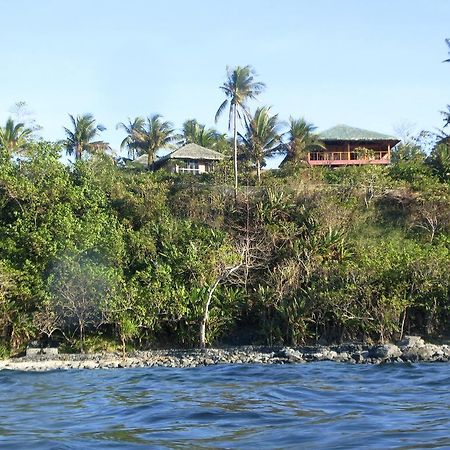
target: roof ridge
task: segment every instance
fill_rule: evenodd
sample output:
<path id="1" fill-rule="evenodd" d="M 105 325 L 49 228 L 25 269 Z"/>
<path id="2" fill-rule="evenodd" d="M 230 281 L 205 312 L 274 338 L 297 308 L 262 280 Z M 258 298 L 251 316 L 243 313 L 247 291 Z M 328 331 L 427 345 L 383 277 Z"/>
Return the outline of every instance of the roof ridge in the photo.
<path id="1" fill-rule="evenodd" d="M 340 140 L 369 141 L 384 140 L 399 141 L 399 139 L 391 135 L 386 134 L 362 128 L 350 126 L 345 124 L 338 124 L 319 133 L 318 134 L 319 139 L 326 140 Z"/>

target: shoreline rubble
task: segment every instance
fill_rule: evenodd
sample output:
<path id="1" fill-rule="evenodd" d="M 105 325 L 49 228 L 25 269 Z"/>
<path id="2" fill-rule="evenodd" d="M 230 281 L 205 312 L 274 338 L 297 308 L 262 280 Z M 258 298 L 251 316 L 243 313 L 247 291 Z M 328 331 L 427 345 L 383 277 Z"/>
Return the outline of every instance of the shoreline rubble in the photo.
<path id="1" fill-rule="evenodd" d="M 325 346 L 282 347 L 252 346 L 227 347 L 223 348 L 132 351 L 123 356 L 117 353 L 68 354 L 28 356 L 0 360 L 0 370 L 34 371 L 98 369 L 153 367 L 188 368 L 220 364 L 285 364 L 324 361 L 342 362 L 352 364 L 410 363 L 415 362 L 450 362 L 450 344 L 437 345 L 424 342 L 422 338 L 415 336 L 410 336 L 395 344 L 366 345 L 354 343 Z"/>

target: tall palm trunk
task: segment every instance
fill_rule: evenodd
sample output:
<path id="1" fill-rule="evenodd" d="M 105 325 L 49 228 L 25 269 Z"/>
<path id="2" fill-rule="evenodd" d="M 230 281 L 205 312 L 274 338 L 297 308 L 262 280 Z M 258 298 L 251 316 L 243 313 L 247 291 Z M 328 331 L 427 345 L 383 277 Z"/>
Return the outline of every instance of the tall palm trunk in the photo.
<path id="1" fill-rule="evenodd" d="M 234 134 L 233 139 L 234 137 L 234 187 L 235 199 L 237 199 L 238 193 L 238 173 L 237 152 L 237 111 L 236 104 L 234 105 L 233 114 Z"/>
<path id="2" fill-rule="evenodd" d="M 259 160 L 257 162 L 257 172 L 258 184 L 262 183 L 261 182 L 261 164 Z"/>
<path id="3" fill-rule="evenodd" d="M 82 150 L 82 146 L 81 144 L 77 144 L 76 148 L 75 157 L 76 162 L 77 160 L 81 160 Z"/>
<path id="4" fill-rule="evenodd" d="M 147 165 L 148 169 L 149 169 L 153 168 L 154 160 L 154 150 L 150 148 L 149 148 L 147 152 L 148 157 L 147 160 Z"/>

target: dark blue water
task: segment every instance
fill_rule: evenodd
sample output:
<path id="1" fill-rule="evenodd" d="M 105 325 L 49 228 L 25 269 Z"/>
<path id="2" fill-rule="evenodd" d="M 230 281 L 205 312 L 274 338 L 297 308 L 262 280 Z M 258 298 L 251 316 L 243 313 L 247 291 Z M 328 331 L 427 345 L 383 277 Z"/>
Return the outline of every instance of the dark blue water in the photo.
<path id="1" fill-rule="evenodd" d="M 156 368 L 114 370 L 50 372 L 44 373 L 0 372 L 0 449 L 46 449 L 223 448 L 403 448 L 450 448 L 450 364 L 435 364 L 360 366 L 325 362 L 297 365 L 228 365 L 186 369 Z"/>

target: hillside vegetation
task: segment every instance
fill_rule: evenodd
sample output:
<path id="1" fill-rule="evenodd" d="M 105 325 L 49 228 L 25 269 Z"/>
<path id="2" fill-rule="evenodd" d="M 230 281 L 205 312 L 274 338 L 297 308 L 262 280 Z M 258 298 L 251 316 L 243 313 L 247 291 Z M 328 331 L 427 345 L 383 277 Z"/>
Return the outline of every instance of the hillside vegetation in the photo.
<path id="1" fill-rule="evenodd" d="M 225 163 L 213 173 L 200 177 L 117 167 L 111 157 L 98 154 L 69 166 L 61 163 L 59 145 L 42 142 L 29 144 L 25 157 L 14 159 L 3 151 L 0 161 L 0 354 L 21 351 L 30 339 L 51 337 L 74 349 L 163 346 L 197 346 L 203 344 L 221 343 L 290 344 L 352 340 L 378 341 L 394 339 L 411 332 L 437 338 L 448 333 L 450 322 L 450 211 L 449 174 L 439 151 L 426 158 L 423 153 L 400 147 L 389 167 L 371 166 L 330 169 L 287 164 L 282 170 L 262 172 L 260 183 L 251 168 L 240 173 L 238 195 L 235 199 L 232 161 Z"/>

